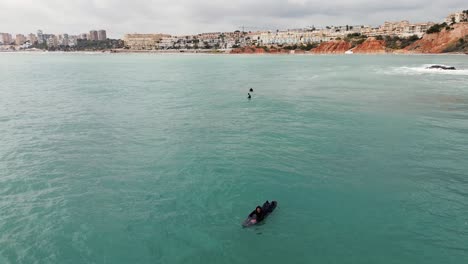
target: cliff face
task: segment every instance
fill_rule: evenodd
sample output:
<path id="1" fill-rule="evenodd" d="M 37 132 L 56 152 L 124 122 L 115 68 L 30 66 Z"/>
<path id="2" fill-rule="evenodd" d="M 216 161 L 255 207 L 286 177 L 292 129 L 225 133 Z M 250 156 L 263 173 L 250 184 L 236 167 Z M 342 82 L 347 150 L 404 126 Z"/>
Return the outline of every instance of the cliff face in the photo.
<path id="1" fill-rule="evenodd" d="M 404 49 L 408 51 L 414 53 L 441 53 L 456 42 L 461 38 L 466 38 L 468 35 L 468 22 L 464 22 L 462 23 L 458 23 L 451 26 L 453 29 L 449 30 L 443 29 L 440 33 L 426 34 L 422 38 Z"/>
<path id="2" fill-rule="evenodd" d="M 252 47 L 246 47 L 244 48 L 240 48 L 232 49 L 230 53 L 233 54 L 261 54 L 265 53 L 264 49 L 260 48 Z"/>
<path id="3" fill-rule="evenodd" d="M 342 40 L 340 41 L 331 41 L 322 43 L 316 48 L 311 50 L 312 53 L 319 54 L 344 54 L 347 50 L 351 49 L 351 44 L 348 42 Z"/>
<path id="4" fill-rule="evenodd" d="M 262 48 L 254 47 L 244 47 L 242 48 L 236 48 L 231 50 L 230 53 L 233 54 L 262 54 L 266 53 L 271 54 L 288 54 L 291 52 L 288 50 L 273 48 L 271 48 L 266 51 Z"/>
<path id="5" fill-rule="evenodd" d="M 399 47 L 403 47 L 414 41 L 414 39 L 404 39 L 386 38 L 388 42 L 371 37 L 365 40 L 363 43 L 352 49 L 353 53 L 362 54 L 378 54 L 393 53 L 400 54 L 423 53 L 461 52 L 468 53 L 468 22 L 453 24 L 450 30 L 444 28 L 440 33 L 425 34 L 422 39 L 416 41 L 405 48 L 399 50 Z M 314 54 L 343 54 L 352 48 L 352 44 L 343 40 L 338 41 L 323 42 L 316 48 L 309 51 Z M 300 50 L 292 51 L 272 47 L 266 50 L 254 46 L 236 49 L 232 49 L 231 53 L 236 54 L 257 54 L 262 53 L 277 54 L 304 53 Z M 388 43 L 388 49 L 386 46 Z"/>
<path id="6" fill-rule="evenodd" d="M 386 53 L 385 41 L 381 40 L 377 40 L 374 38 L 368 38 L 368 39 L 364 41 L 364 42 L 353 49 L 353 53 L 370 54 L 382 54 Z"/>
<path id="7" fill-rule="evenodd" d="M 272 48 L 266 53 L 275 54 L 288 54 L 289 52 L 288 50 L 278 49 Z"/>

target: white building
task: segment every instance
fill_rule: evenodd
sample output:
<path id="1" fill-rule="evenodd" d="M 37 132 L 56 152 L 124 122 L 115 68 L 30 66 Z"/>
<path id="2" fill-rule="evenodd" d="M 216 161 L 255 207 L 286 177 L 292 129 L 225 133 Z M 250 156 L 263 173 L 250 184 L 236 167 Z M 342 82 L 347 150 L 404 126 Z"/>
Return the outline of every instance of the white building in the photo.
<path id="1" fill-rule="evenodd" d="M 38 30 L 37 33 L 37 40 L 39 44 L 41 44 L 45 42 L 46 41 L 44 37 L 43 32 L 42 30 Z"/>
<path id="2" fill-rule="evenodd" d="M 32 44 L 34 44 L 38 42 L 38 39 L 36 35 L 31 33 L 30 33 L 27 38 L 28 41 Z"/>
<path id="3" fill-rule="evenodd" d="M 95 30 L 91 30 L 89 33 L 89 35 L 88 40 L 95 41 L 99 40 L 98 39 L 98 32 Z"/>
<path id="4" fill-rule="evenodd" d="M 7 33 L 0 33 L 0 40 L 1 44 L 6 45 L 10 45 L 12 42 L 12 38 L 11 34 Z"/>
<path id="5" fill-rule="evenodd" d="M 101 41 L 105 40 L 107 39 L 106 30 L 99 30 L 98 33 L 98 40 Z"/>
<path id="6" fill-rule="evenodd" d="M 177 42 L 177 38 L 172 36 L 168 36 L 161 38 L 161 39 L 159 43 L 159 49 L 168 49 L 172 47 Z"/>
<path id="7" fill-rule="evenodd" d="M 23 45 L 26 41 L 26 37 L 22 34 L 17 34 L 15 37 L 15 41 L 16 45 Z"/>
<path id="8" fill-rule="evenodd" d="M 338 37 L 343 37 L 345 32 L 309 31 L 278 31 L 276 32 L 264 32 L 260 34 L 259 41 L 259 45 L 296 45 L 329 41 Z"/>
<path id="9" fill-rule="evenodd" d="M 69 44 L 69 35 L 67 34 L 62 34 L 58 35 L 58 45 L 63 46 L 68 46 Z"/>
<path id="10" fill-rule="evenodd" d="M 71 47 L 76 46 L 79 38 L 79 36 L 69 36 L 68 43 L 69 46 Z"/>
<path id="11" fill-rule="evenodd" d="M 459 12 L 453 13 L 449 15 L 446 17 L 445 22 L 450 25 L 451 24 L 453 23 L 468 22 L 468 12 L 466 11 L 462 12 Z"/>
<path id="12" fill-rule="evenodd" d="M 53 36 L 49 36 L 49 38 L 47 38 L 46 42 L 48 47 L 57 47 L 58 45 L 58 40 L 56 36 L 52 35 Z"/>
<path id="13" fill-rule="evenodd" d="M 170 35 L 162 34 L 125 34 L 124 37 L 124 41 L 125 45 L 131 49 L 136 50 L 149 50 L 158 49 L 160 45 L 161 40 L 164 38 L 170 37 Z"/>
<path id="14" fill-rule="evenodd" d="M 430 22 L 426 22 L 428 23 L 422 23 L 410 24 L 404 27 L 403 32 L 397 36 L 404 37 L 409 37 L 413 35 L 415 35 L 419 37 L 422 37 L 425 33 L 434 23 Z"/>
<path id="15" fill-rule="evenodd" d="M 360 32 L 362 34 L 370 37 L 381 36 L 396 36 L 405 38 L 413 35 L 417 35 L 418 37 L 422 37 L 425 33 L 434 23 L 433 22 L 415 23 L 411 25 L 409 21 L 403 20 L 405 21 L 393 22 L 386 22 L 382 25 L 377 28 L 374 28 L 369 26 L 365 26 L 361 27 Z"/>

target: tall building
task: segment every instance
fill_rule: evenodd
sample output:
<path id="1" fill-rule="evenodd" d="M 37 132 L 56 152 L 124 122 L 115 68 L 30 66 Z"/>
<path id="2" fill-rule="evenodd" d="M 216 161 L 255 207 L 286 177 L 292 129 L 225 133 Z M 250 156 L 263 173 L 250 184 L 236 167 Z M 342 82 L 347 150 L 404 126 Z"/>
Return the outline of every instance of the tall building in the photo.
<path id="1" fill-rule="evenodd" d="M 38 42 L 38 40 L 37 36 L 31 33 L 27 36 L 27 39 L 32 45 Z"/>
<path id="2" fill-rule="evenodd" d="M 21 34 L 17 34 L 15 38 L 15 41 L 16 45 L 22 45 L 26 42 L 26 38 L 25 36 Z"/>
<path id="3" fill-rule="evenodd" d="M 91 30 L 89 34 L 89 40 L 95 41 L 98 40 L 98 32 L 95 30 Z"/>
<path id="4" fill-rule="evenodd" d="M 106 30 L 99 30 L 98 33 L 98 40 L 103 41 L 101 40 L 106 40 L 107 38 L 106 34 Z"/>
<path id="5" fill-rule="evenodd" d="M 56 36 L 54 35 L 52 35 L 48 37 L 47 40 L 47 46 L 50 47 L 57 47 L 58 45 L 58 40 Z"/>
<path id="6" fill-rule="evenodd" d="M 0 42 L 4 45 L 10 45 L 12 42 L 12 38 L 11 34 L 7 33 L 0 33 Z"/>
<path id="7" fill-rule="evenodd" d="M 69 44 L 69 35 L 67 34 L 62 34 L 58 35 L 58 45 L 63 46 L 68 46 Z"/>
<path id="8" fill-rule="evenodd" d="M 80 40 L 80 37 L 78 36 L 69 36 L 68 45 L 71 46 L 76 46 L 78 41 L 79 38 Z"/>
<path id="9" fill-rule="evenodd" d="M 37 33 L 37 40 L 39 44 L 41 44 L 45 42 L 45 39 L 43 35 L 43 31 L 42 30 L 38 30 Z"/>

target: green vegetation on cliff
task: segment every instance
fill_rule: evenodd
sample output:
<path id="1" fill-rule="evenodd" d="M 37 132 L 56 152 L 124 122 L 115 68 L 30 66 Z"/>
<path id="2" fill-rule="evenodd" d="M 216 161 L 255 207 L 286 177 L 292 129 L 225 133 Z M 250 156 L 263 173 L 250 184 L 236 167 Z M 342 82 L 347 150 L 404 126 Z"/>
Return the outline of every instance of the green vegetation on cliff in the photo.
<path id="1" fill-rule="evenodd" d="M 367 38 L 367 36 L 366 35 L 362 35 L 359 33 L 351 33 L 353 34 L 349 34 L 343 39 L 347 42 L 349 42 L 351 43 L 351 47 L 355 47 L 363 43 Z"/>
<path id="2" fill-rule="evenodd" d="M 436 24 L 430 27 L 426 32 L 427 34 L 431 34 L 440 32 L 443 28 L 450 28 L 447 24 L 447 23 L 443 22 L 445 23 L 440 24 Z"/>
<path id="3" fill-rule="evenodd" d="M 468 36 L 463 37 L 465 38 L 461 38 L 457 41 L 453 43 L 443 50 L 443 52 L 462 52 L 467 53 L 468 51 Z"/>
<path id="4" fill-rule="evenodd" d="M 291 45 L 279 46 L 282 48 L 288 50 L 301 50 L 308 51 L 318 46 L 318 44 L 316 43 L 308 43 L 304 45 L 296 45 L 298 44 Z"/>
<path id="5" fill-rule="evenodd" d="M 381 39 L 383 39 L 385 41 L 386 45 L 387 48 L 396 49 L 402 49 L 412 44 L 418 40 L 420 39 L 417 35 L 413 35 L 413 36 L 406 38 L 401 38 L 397 36 L 385 36 L 384 39 L 381 35 L 380 38 Z M 379 36 L 376 38 L 379 40 Z"/>

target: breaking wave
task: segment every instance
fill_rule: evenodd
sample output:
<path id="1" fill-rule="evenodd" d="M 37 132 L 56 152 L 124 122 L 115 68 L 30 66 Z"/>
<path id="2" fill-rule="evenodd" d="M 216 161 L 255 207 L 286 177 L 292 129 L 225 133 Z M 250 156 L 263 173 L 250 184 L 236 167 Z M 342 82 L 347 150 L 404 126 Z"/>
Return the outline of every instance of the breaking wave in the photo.
<path id="1" fill-rule="evenodd" d="M 430 69 L 426 68 L 435 64 L 425 64 L 423 65 L 414 67 L 406 66 L 390 68 L 392 69 L 389 71 L 384 72 L 384 73 L 392 75 L 414 75 L 433 74 L 454 75 L 464 75 L 468 76 L 468 69 L 460 69 L 457 66 L 457 70 Z M 438 64 L 438 65 L 447 66 L 447 65 Z"/>

